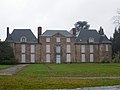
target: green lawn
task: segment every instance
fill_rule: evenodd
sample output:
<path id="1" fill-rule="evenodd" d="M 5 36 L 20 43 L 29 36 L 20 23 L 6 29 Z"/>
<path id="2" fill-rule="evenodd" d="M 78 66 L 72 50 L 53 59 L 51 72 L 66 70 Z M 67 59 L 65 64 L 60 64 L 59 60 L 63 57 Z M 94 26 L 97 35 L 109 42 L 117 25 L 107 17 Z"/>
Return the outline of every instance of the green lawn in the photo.
<path id="1" fill-rule="evenodd" d="M 0 65 L 0 70 L 8 68 L 13 66 L 15 65 Z"/>
<path id="2" fill-rule="evenodd" d="M 86 79 L 62 78 L 54 78 L 56 77 L 51 78 L 48 76 L 120 76 L 120 64 L 96 64 L 92 63 L 90 64 L 87 63 L 83 64 L 32 64 L 30 65 L 22 71 L 17 74 L 18 75 L 8 76 L 0 76 L 0 90 L 7 90 L 15 89 L 13 90 L 33 89 L 57 89 L 68 88 L 66 89 L 73 88 L 88 87 L 103 86 L 120 85 L 120 79 Z"/>
<path id="3" fill-rule="evenodd" d="M 120 76 L 120 64 L 96 64 L 92 63 L 94 64 L 90 64 L 86 63 L 88 64 L 33 64 L 29 66 L 18 74 L 16 75 L 21 76 L 32 76 L 30 77 L 39 76 L 37 77 L 42 76 Z"/>

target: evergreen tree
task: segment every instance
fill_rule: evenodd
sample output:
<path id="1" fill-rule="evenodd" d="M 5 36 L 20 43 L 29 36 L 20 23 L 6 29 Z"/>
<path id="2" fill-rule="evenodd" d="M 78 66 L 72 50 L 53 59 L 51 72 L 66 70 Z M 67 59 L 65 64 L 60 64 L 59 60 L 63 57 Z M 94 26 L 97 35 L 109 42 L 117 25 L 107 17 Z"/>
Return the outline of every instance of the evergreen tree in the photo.
<path id="1" fill-rule="evenodd" d="M 16 61 L 14 55 L 13 50 L 9 43 L 5 42 L 0 42 L 0 64 L 16 64 Z"/>

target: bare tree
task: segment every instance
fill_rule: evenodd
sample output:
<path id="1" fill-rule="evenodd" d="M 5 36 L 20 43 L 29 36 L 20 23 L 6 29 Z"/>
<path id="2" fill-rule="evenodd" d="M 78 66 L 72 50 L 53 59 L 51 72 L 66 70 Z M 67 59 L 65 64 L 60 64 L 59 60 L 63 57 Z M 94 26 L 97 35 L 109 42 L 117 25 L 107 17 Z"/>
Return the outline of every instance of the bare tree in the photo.
<path id="1" fill-rule="evenodd" d="M 117 9 L 117 15 L 113 17 L 113 21 L 114 19 L 113 23 L 116 24 L 117 29 L 119 26 L 120 28 L 120 9 Z"/>

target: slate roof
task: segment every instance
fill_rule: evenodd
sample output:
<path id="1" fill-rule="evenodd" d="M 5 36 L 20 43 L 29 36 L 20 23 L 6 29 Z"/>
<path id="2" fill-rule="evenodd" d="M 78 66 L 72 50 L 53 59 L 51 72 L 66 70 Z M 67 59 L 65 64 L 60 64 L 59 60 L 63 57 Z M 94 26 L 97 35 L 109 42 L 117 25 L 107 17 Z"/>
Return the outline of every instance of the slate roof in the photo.
<path id="1" fill-rule="evenodd" d="M 20 40 L 22 36 L 26 37 L 27 38 L 27 42 L 25 43 L 37 43 L 37 39 L 30 29 L 14 29 L 12 33 L 8 35 L 8 38 L 7 36 L 6 41 L 11 42 L 21 43 L 20 42 Z"/>
<path id="2" fill-rule="evenodd" d="M 66 37 L 72 37 L 73 35 L 69 32 L 66 30 L 47 30 L 41 35 L 44 36 L 52 36 L 58 33 L 59 33 Z"/>
<path id="3" fill-rule="evenodd" d="M 88 43 L 89 38 L 94 38 L 94 43 L 111 43 L 107 37 L 106 35 L 100 35 L 95 29 L 91 29 L 89 30 L 81 30 L 77 38 L 76 37 L 76 42 L 81 43 Z"/>

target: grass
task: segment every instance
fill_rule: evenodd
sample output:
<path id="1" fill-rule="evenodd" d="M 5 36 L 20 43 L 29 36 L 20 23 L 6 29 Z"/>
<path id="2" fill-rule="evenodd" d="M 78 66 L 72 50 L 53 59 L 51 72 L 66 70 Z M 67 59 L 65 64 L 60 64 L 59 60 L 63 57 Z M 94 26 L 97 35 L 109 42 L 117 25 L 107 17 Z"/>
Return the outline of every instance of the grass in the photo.
<path id="1" fill-rule="evenodd" d="M 0 70 L 8 68 L 13 66 L 15 65 L 0 65 Z"/>
<path id="2" fill-rule="evenodd" d="M 39 76 L 37 77 L 41 76 L 45 77 L 45 76 L 49 77 L 47 76 L 120 76 L 120 64 L 96 64 L 92 63 L 94 64 L 33 64 L 29 66 L 17 75 L 20 76 L 32 76 L 30 77 L 34 76 L 32 77 L 36 76 L 35 77 Z"/>
<path id="3" fill-rule="evenodd" d="M 0 76 L 0 90 L 13 90 L 33 89 L 59 89 L 68 88 L 66 89 L 85 87 L 106 86 L 117 85 L 120 85 L 120 79 L 85 79 L 61 78 L 54 78 L 56 77 L 51 78 L 48 76 L 119 76 L 120 74 L 120 64 L 97 64 L 93 63 L 91 64 L 87 63 L 85 64 L 32 64 L 30 65 L 22 71 L 17 74 L 18 75 L 8 76 Z"/>

